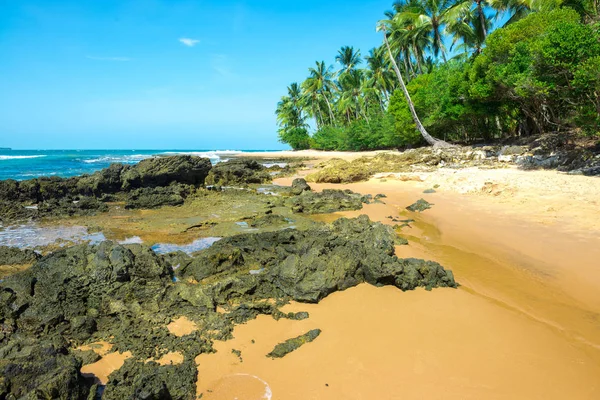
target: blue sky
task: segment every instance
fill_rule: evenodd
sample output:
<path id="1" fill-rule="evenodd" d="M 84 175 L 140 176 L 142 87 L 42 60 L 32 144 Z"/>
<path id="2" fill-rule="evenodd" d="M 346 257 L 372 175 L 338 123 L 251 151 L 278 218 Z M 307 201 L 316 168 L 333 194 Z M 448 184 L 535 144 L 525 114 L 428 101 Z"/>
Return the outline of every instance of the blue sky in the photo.
<path id="1" fill-rule="evenodd" d="M 160 148 L 195 149 L 277 149 L 286 147 L 277 142 L 274 110 L 288 83 L 305 79 L 308 69 L 317 59 L 333 64 L 336 52 L 342 45 L 354 45 L 365 54 L 382 39 L 375 31 L 376 23 L 391 6 L 392 0 L 377 1 L 353 0 L 338 1 L 308 0 L 301 1 L 265 0 L 230 1 L 126 0 L 0 0 L 0 147 L 35 148 L 155 149 Z"/>

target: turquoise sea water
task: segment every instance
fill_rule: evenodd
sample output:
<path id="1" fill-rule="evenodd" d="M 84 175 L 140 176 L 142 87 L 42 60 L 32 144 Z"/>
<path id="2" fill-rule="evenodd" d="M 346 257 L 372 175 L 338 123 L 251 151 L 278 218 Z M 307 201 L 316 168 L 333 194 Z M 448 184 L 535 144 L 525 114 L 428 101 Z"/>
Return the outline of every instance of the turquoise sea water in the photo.
<path id="1" fill-rule="evenodd" d="M 24 180 L 44 176 L 54 176 L 67 177 L 90 173 L 107 167 L 112 163 L 134 164 L 145 158 L 157 155 L 182 154 L 191 154 L 210 158 L 213 163 L 225 160 L 232 155 L 243 152 L 228 150 L 218 151 L 204 150 L 192 151 L 170 150 L 145 150 L 141 151 L 135 150 L 0 150 L 0 180 L 9 179 Z"/>

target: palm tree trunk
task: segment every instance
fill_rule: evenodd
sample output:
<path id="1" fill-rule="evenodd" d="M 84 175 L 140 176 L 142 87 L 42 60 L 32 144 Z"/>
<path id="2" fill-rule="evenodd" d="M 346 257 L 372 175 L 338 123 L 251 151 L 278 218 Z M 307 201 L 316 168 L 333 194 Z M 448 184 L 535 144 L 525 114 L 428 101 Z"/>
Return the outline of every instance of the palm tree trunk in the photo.
<path id="1" fill-rule="evenodd" d="M 485 17 L 484 12 L 483 14 L 482 0 L 476 0 L 478 12 L 479 12 L 479 18 L 483 34 L 483 35 L 484 40 L 487 36 L 487 31 Z"/>
<path id="2" fill-rule="evenodd" d="M 415 55 L 416 61 L 417 59 L 417 64 L 418 70 L 421 75 L 423 74 L 422 64 L 421 62 L 421 58 L 417 51 L 416 47 L 413 43 L 413 48 Z"/>
<path id="3" fill-rule="evenodd" d="M 326 95 L 324 94 L 323 96 L 325 99 L 328 106 L 330 118 L 331 120 L 331 124 L 335 126 L 335 121 L 331 106 L 331 105 Z"/>
<path id="4" fill-rule="evenodd" d="M 405 54 L 404 59 L 406 69 L 407 77 L 410 81 L 410 76 L 412 75 L 413 77 L 416 76 L 412 63 L 410 59 L 410 53 L 408 50 L 408 46 L 405 50 Z M 411 73 L 409 75 L 409 69 Z"/>
<path id="5" fill-rule="evenodd" d="M 410 111 L 416 126 L 421 135 L 425 140 L 429 144 L 435 146 L 450 146 L 446 142 L 433 138 L 426 130 L 422 124 L 417 114 L 399 69 L 393 56 L 387 37 L 387 33 L 385 29 L 383 31 L 384 35 L 384 39 L 392 64 L 394 70 L 397 76 L 402 90 L 409 106 Z"/>

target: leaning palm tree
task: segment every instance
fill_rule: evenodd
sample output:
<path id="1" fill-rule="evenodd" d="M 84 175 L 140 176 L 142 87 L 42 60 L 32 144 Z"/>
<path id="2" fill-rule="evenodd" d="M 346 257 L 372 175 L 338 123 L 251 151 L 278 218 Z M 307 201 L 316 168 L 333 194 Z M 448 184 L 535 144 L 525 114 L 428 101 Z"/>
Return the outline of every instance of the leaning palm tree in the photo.
<path id="1" fill-rule="evenodd" d="M 338 52 L 335 58 L 336 62 L 337 62 L 343 66 L 342 73 L 346 73 L 354 69 L 362 63 L 361 55 L 359 50 L 355 51 L 353 47 L 349 46 L 343 46 Z"/>
<path id="2" fill-rule="evenodd" d="M 388 30 L 390 26 L 390 20 L 383 20 L 378 23 L 377 30 L 383 31 L 384 40 L 390 60 L 399 82 L 401 88 L 406 99 L 413 119 L 418 130 L 423 138 L 427 143 L 436 147 L 446 147 L 450 145 L 444 141 L 435 138 L 430 135 L 422 124 L 417 114 L 413 103 L 405 84 L 397 64 L 388 40 Z"/>
<path id="3" fill-rule="evenodd" d="M 312 102 L 318 102 L 323 101 L 326 103 L 329 114 L 330 122 L 331 124 L 335 124 L 335 120 L 331 104 L 331 99 L 335 90 L 335 84 L 333 79 L 332 66 L 326 67 L 324 61 L 316 62 L 315 68 L 309 68 L 309 76 L 303 83 L 303 88 L 306 93 L 309 94 Z"/>

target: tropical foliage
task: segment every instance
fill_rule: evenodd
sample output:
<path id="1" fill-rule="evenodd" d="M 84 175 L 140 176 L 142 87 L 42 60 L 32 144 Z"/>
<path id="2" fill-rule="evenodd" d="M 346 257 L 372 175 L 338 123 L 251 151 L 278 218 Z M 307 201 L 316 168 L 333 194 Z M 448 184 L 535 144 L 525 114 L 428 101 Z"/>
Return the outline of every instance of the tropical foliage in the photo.
<path id="1" fill-rule="evenodd" d="M 377 25 L 383 33 L 382 45 L 369 51 L 365 57 L 351 46 L 343 46 L 335 57 L 336 67 L 320 61 L 308 70 L 308 77 L 300 84 L 292 84 L 277 106 L 280 140 L 295 149 L 356 150 L 403 147 L 422 143 L 439 144 L 443 141 L 466 141 L 572 130 L 596 135 L 600 130 L 600 43 L 599 0 L 403 0 L 396 2 Z"/>

